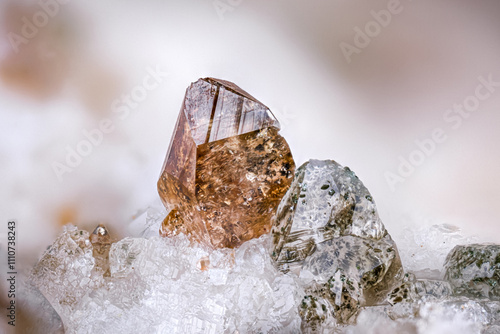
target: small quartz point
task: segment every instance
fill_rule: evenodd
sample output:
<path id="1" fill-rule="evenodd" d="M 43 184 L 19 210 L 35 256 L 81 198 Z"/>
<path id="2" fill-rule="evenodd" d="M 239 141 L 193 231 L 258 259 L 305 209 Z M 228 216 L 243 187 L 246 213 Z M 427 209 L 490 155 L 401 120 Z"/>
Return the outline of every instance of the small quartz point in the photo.
<path id="1" fill-rule="evenodd" d="M 281 199 L 286 192 L 291 182 L 295 166 L 288 144 L 283 137 L 278 134 L 280 127 L 279 123 L 268 108 L 233 83 L 213 78 L 205 78 L 192 83 L 188 89 L 178 119 L 158 184 L 158 192 L 165 206 L 172 209 L 164 220 L 160 230 L 161 236 L 171 236 L 182 233 L 190 236 L 191 240 L 204 244 L 212 248 L 234 248 L 249 240 L 270 232 L 271 220 Z"/>
<path id="2" fill-rule="evenodd" d="M 101 272 L 104 277 L 109 277 L 110 274 L 109 269 L 109 253 L 111 246 L 111 241 L 110 236 L 107 230 L 103 224 L 99 224 L 94 230 L 89 239 L 93 247 L 93 256 L 95 260 L 95 269 L 100 272 Z"/>
<path id="3" fill-rule="evenodd" d="M 478 298 L 488 298 L 496 301 L 500 301 L 500 245 L 496 244 L 470 244 L 468 245 L 461 245 L 454 247 L 447 257 L 444 265 L 445 269 L 445 278 L 451 285 L 455 294 Z"/>
<path id="4" fill-rule="evenodd" d="M 344 167 L 333 161 L 310 160 L 299 168 L 289 189 L 279 205 L 272 231 L 273 238 L 272 257 L 283 272 L 292 271 L 304 278 L 305 295 L 301 312 L 303 319 L 303 330 L 316 332 L 324 328 L 329 321 L 328 317 L 333 315 L 337 323 L 351 323 L 360 306 L 373 305 L 384 302 L 388 292 L 397 286 L 403 275 L 401 263 L 396 246 L 379 218 L 373 198 L 360 180 L 348 167 Z M 318 304 L 318 308 L 307 308 L 313 304 Z M 324 312 L 330 308 L 333 312 Z"/>

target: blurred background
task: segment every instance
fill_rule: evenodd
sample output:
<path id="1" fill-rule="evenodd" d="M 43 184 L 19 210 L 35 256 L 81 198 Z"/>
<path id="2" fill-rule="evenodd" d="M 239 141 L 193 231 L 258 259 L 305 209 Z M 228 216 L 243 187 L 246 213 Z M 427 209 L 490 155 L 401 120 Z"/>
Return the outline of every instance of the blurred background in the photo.
<path id="1" fill-rule="evenodd" d="M 18 231 L 18 259 L 30 267 L 68 222 L 91 231 L 99 222 L 109 226 L 115 240 L 128 235 L 127 225 L 157 199 L 156 184 L 187 86 L 198 78 L 210 76 L 232 81 L 270 107 L 282 124 L 281 134 L 287 139 L 298 166 L 310 158 L 332 159 L 353 169 L 371 192 L 378 205 L 380 216 L 391 234 L 395 235 L 405 227 L 452 223 L 483 241 L 500 242 L 500 226 L 497 213 L 500 200 L 499 110 L 500 104 L 500 2 L 495 0 L 345 1 L 251 0 L 105 1 L 1 1 L 0 30 L 0 220 L 4 226 L 0 242 L 5 250 L 7 220 L 15 219 Z M 464 116 L 451 109 L 466 102 L 471 108 Z M 436 129 L 442 133 L 440 142 L 428 143 Z M 421 153 L 416 141 L 427 143 L 427 154 Z M 408 171 L 401 168 L 403 159 L 414 165 Z M 84 152 L 79 160 L 73 153 Z M 479 88 L 481 99 L 474 98 Z"/>

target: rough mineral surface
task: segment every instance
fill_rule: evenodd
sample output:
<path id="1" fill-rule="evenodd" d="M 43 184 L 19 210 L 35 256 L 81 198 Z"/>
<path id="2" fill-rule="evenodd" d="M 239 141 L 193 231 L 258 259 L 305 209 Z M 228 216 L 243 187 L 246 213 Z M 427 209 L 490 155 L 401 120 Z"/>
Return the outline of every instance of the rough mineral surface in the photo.
<path id="1" fill-rule="evenodd" d="M 447 256 L 453 248 L 458 245 L 477 243 L 477 238 L 472 236 L 467 236 L 462 233 L 459 227 L 448 224 L 429 224 L 423 219 L 403 221 L 405 228 L 396 235 L 392 234 L 398 245 L 399 252 L 405 271 L 414 273 L 419 278 L 437 279 L 442 281 L 444 274 L 443 269 L 443 265 Z"/>
<path id="2" fill-rule="evenodd" d="M 401 264 L 396 246 L 384 227 L 377 213 L 375 204 L 370 194 L 359 179 L 350 169 L 330 160 L 324 161 L 311 160 L 298 169 L 291 186 L 279 206 L 272 231 L 273 237 L 273 245 L 272 256 L 283 271 L 291 270 L 300 275 L 306 285 L 306 295 L 301 312 L 304 320 L 304 330 L 320 331 L 328 317 L 332 316 L 340 323 L 350 322 L 360 306 L 381 303 L 402 277 Z M 314 299 L 326 301 L 331 305 L 320 303 L 319 307 L 308 307 Z"/>
<path id="3" fill-rule="evenodd" d="M 51 304 L 64 321 L 63 314 L 67 314 L 73 310 L 75 306 L 79 304 L 88 291 L 97 288 L 103 284 L 102 274 L 94 270 L 95 260 L 93 256 L 93 248 L 89 238 L 89 233 L 70 226 L 65 230 L 45 252 L 39 262 L 34 268 L 31 276 L 35 285 Z"/>
<path id="4" fill-rule="evenodd" d="M 441 299 L 452 295 L 452 288 L 448 282 L 440 280 L 422 279 L 418 279 L 411 273 L 406 273 L 403 281 L 401 285 L 392 290 L 387 299 L 388 302 L 393 305 L 398 303 L 405 302 L 411 303 L 412 302 L 417 302 L 423 300 Z"/>
<path id="5" fill-rule="evenodd" d="M 95 270 L 99 271 L 101 275 L 106 277 L 110 275 L 109 268 L 109 252 L 111 245 L 111 241 L 110 236 L 106 228 L 101 224 L 99 224 L 90 236 L 89 239 L 92 244 L 93 248 L 93 256 L 95 260 Z"/>
<path id="6" fill-rule="evenodd" d="M 268 253 L 269 235 L 247 242 L 239 248 L 210 251 L 192 244 L 184 235 L 167 238 L 154 237 L 150 239 L 138 238 L 126 238 L 112 245 L 109 254 L 109 277 L 99 276 L 96 270 L 88 233 L 72 227 L 67 229 L 46 252 L 33 271 L 32 280 L 59 314 L 67 334 L 76 333 L 180 333 L 300 333 L 299 305 L 303 292 L 294 277 L 282 273 L 275 268 Z M 200 258 L 208 259 L 206 267 L 202 268 Z"/>
<path id="7" fill-rule="evenodd" d="M 446 259 L 445 266 L 445 277 L 450 283 L 455 293 L 478 298 L 482 297 L 494 300 L 500 300 L 500 245 L 492 244 L 469 244 L 471 245 L 456 246 L 450 253 Z"/>
<path id="8" fill-rule="evenodd" d="M 451 298 L 437 299 L 416 303 L 399 303 L 394 306 L 376 306 L 363 308 L 358 317 L 356 325 L 344 328 L 340 333 L 351 334 L 375 334 L 379 333 L 390 334 L 449 334 L 459 333 L 464 334 L 496 334 L 500 328 L 500 302 L 484 300 L 474 300 L 464 297 L 449 297 Z"/>
<path id="9" fill-rule="evenodd" d="M 183 232 L 194 240 L 216 248 L 227 247 L 235 247 L 250 239 L 255 238 L 270 231 L 271 219 L 281 199 L 290 185 L 295 166 L 288 144 L 278 133 L 280 125 L 269 109 L 233 83 L 211 78 L 205 78 L 193 83 L 187 90 L 158 184 L 158 190 L 164 204 L 172 209 L 164 221 L 160 230 L 161 236 L 170 236 Z"/>
<path id="10" fill-rule="evenodd" d="M 24 300 L 21 311 L 30 312 L 30 322 L 41 316 L 45 321 L 32 324 L 37 328 L 32 333 L 61 333 L 63 321 L 65 333 L 257 333 L 312 333 L 311 320 L 317 322 L 316 332 L 340 334 L 441 334 L 445 333 L 476 334 L 498 334 L 500 327 L 500 301 L 449 295 L 451 288 L 447 283 L 439 280 L 419 279 L 410 274 L 405 275 L 403 283 L 393 290 L 389 299 L 394 305 L 360 306 L 355 324 L 339 324 L 338 317 L 349 318 L 352 307 L 356 305 L 354 290 L 360 291 L 358 283 L 341 269 L 336 270 L 328 284 L 315 281 L 315 276 L 323 275 L 321 270 L 313 274 L 315 261 L 307 259 L 303 263 L 310 265 L 308 270 L 302 270 L 299 277 L 290 272 L 285 274 L 276 269 L 269 256 L 269 235 L 249 241 L 237 248 L 211 251 L 194 245 L 183 235 L 167 238 L 127 238 L 111 245 L 109 252 L 109 277 L 104 277 L 102 271 L 96 269 L 98 260 L 93 257 L 94 247 L 90 241 L 94 239 L 105 241 L 99 231 L 93 235 L 70 226 L 46 252 L 33 270 L 32 280 L 37 289 L 29 295 L 30 305 L 26 304 L 28 296 L 24 286 L 19 287 Z M 159 202 L 144 213 L 142 225 L 148 235 L 161 224 L 166 212 Z M 340 305 L 334 302 L 341 289 Z M 421 252 L 433 252 L 434 248 L 423 248 Z M 394 302 L 400 295 L 404 300 Z M 426 267 L 415 267 L 419 272 Z M 39 295 L 38 288 L 44 296 Z"/>

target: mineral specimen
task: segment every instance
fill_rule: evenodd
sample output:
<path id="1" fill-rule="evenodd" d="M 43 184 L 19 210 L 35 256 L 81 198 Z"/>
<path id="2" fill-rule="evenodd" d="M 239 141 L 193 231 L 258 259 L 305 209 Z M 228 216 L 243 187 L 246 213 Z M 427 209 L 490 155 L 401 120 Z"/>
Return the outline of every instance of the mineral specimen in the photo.
<path id="1" fill-rule="evenodd" d="M 95 260 L 93 256 L 93 248 L 87 231 L 79 230 L 73 226 L 68 226 L 65 230 L 46 251 L 32 271 L 31 278 L 34 284 L 50 303 L 61 317 L 64 323 L 65 316 L 78 306 L 82 299 L 87 293 L 103 284 L 102 275 L 94 270 Z"/>
<path id="2" fill-rule="evenodd" d="M 315 298 L 329 301 L 334 311 L 335 318 L 340 322 L 347 322 L 357 311 L 359 306 L 381 303 L 402 277 L 402 269 L 396 245 L 385 229 L 377 213 L 375 204 L 370 194 L 359 179 L 350 169 L 330 160 L 326 161 L 311 160 L 300 167 L 297 172 L 290 188 L 280 203 L 272 230 L 273 238 L 273 247 L 272 256 L 283 271 L 291 270 L 308 279 L 309 283 L 306 293 Z M 317 322 L 318 318 L 310 315 L 315 313 L 308 309 L 301 314 L 310 316 L 304 318 L 305 323 Z"/>
<path id="3" fill-rule="evenodd" d="M 92 244 L 93 248 L 93 256 L 95 260 L 95 269 L 101 272 L 101 274 L 105 276 L 109 276 L 109 252 L 111 245 L 110 235 L 104 225 L 100 224 L 95 228 L 89 239 Z"/>
<path id="4" fill-rule="evenodd" d="M 183 233 L 191 236 L 194 241 L 201 242 L 214 248 L 228 247 L 232 248 L 270 231 L 271 219 L 281 199 L 290 185 L 295 166 L 289 147 L 284 138 L 278 134 L 279 124 L 268 108 L 233 83 L 211 78 L 197 80 L 188 88 L 178 119 L 158 184 L 158 191 L 165 206 L 173 208 L 165 219 L 160 230 L 161 236 L 169 236 Z"/>
<path id="5" fill-rule="evenodd" d="M 391 334 L 399 334 L 403 333 L 414 334 L 441 334 L 445 333 L 476 334 L 496 334 L 498 329 L 499 321 L 500 302 L 481 300 L 474 300 L 464 297 L 449 297 L 442 299 L 435 299 L 424 302 L 414 303 L 399 303 L 394 306 L 384 306 L 364 307 L 357 318 L 357 324 L 348 328 L 344 333 L 353 334 L 374 334 L 378 333 Z"/>
<path id="6" fill-rule="evenodd" d="M 299 307 L 301 290 L 294 278 L 279 271 L 274 267 L 268 252 L 269 234 L 252 240 L 235 249 L 220 249 L 207 252 L 206 248 L 192 243 L 183 234 L 166 239 L 156 236 L 149 239 L 139 238 L 126 238 L 112 244 L 109 253 L 109 277 L 102 277 L 95 270 L 89 233 L 70 227 L 61 235 L 44 255 L 34 269 L 32 280 L 40 289 L 60 316 L 66 333 L 178 333 L 298 333 L 300 329 Z M 210 265 L 204 271 L 196 265 L 201 257 L 209 258 Z"/>
<path id="7" fill-rule="evenodd" d="M 430 225 L 420 220 L 406 220 L 401 223 L 406 226 L 397 234 L 392 236 L 398 241 L 398 249 L 405 271 L 413 273 L 419 278 L 442 280 L 444 274 L 443 269 L 443 264 L 447 256 L 453 248 L 458 245 L 476 243 L 478 237 L 463 235 L 459 227 L 448 224 L 434 224 Z"/>
<path id="8" fill-rule="evenodd" d="M 388 296 L 387 301 L 392 305 L 403 302 L 411 303 L 423 300 L 441 299 L 452 295 L 452 290 L 450 285 L 448 282 L 440 280 L 418 279 L 411 273 L 406 273 L 402 284 L 394 289 Z"/>
<path id="9" fill-rule="evenodd" d="M 445 265 L 445 277 L 450 283 L 455 293 L 478 298 L 489 298 L 493 300 L 500 300 L 500 245 L 494 244 L 472 244 L 468 245 L 457 246 L 451 251 L 446 259 Z"/>

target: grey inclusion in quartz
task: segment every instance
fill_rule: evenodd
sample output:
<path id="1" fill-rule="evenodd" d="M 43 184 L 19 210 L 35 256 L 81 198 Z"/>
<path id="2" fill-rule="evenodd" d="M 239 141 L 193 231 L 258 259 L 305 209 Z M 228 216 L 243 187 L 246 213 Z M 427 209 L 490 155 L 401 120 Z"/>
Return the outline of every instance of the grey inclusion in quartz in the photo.
<path id="1" fill-rule="evenodd" d="M 311 160 L 301 166 L 297 171 L 291 186 L 279 205 L 272 230 L 273 238 L 272 257 L 282 271 L 292 271 L 306 279 L 306 295 L 302 304 L 301 314 L 305 324 L 318 328 L 332 316 L 340 323 L 348 323 L 360 306 L 375 305 L 384 301 L 387 294 L 402 280 L 402 267 L 396 246 L 379 218 L 373 198 L 360 180 L 348 167 L 344 167 L 331 160 L 322 161 Z M 319 302 L 311 303 L 315 299 Z"/>
<path id="2" fill-rule="evenodd" d="M 387 301 L 392 305 L 399 303 L 412 303 L 420 301 L 437 300 L 444 299 L 452 295 L 452 290 L 451 286 L 447 281 L 428 279 L 416 279 L 415 275 L 411 273 L 406 273 L 402 283 L 391 291 L 388 296 Z"/>
<path id="3" fill-rule="evenodd" d="M 496 244 L 471 244 L 456 246 L 448 255 L 445 262 L 445 278 L 451 285 L 455 294 L 464 295 L 479 298 L 487 298 L 498 301 L 500 300 L 500 245 Z"/>

